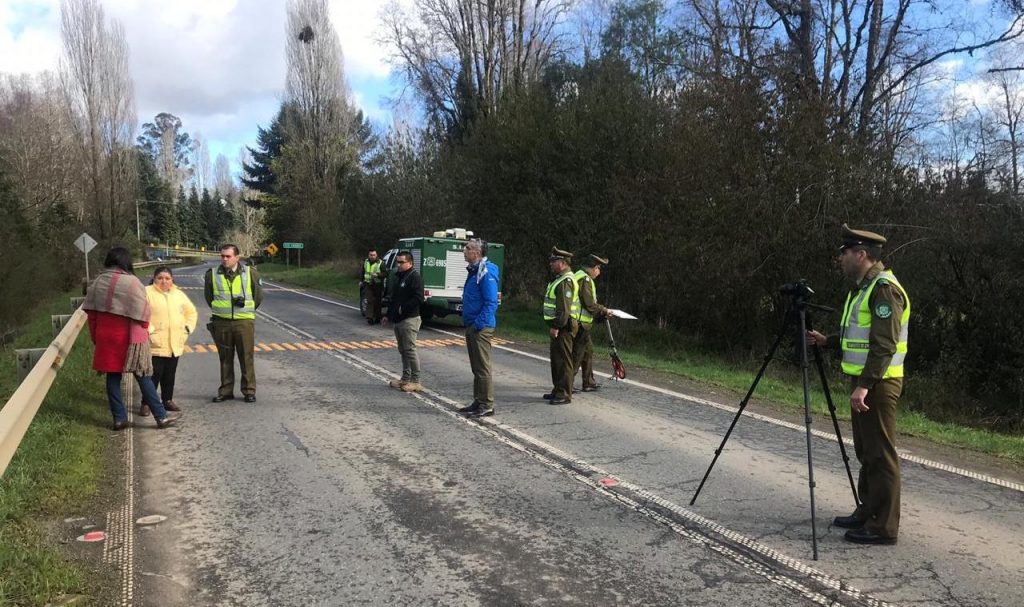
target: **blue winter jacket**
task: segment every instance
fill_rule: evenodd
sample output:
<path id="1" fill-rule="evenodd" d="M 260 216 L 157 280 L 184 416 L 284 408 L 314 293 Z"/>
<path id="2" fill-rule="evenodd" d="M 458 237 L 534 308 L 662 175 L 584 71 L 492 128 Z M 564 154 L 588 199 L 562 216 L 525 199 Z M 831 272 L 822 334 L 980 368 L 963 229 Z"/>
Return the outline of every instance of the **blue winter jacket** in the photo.
<path id="1" fill-rule="evenodd" d="M 473 325 L 479 330 L 496 327 L 496 315 L 498 304 L 498 286 L 499 272 L 496 265 L 484 258 L 475 266 L 469 266 L 467 279 L 463 291 L 463 324 L 467 327 Z"/>

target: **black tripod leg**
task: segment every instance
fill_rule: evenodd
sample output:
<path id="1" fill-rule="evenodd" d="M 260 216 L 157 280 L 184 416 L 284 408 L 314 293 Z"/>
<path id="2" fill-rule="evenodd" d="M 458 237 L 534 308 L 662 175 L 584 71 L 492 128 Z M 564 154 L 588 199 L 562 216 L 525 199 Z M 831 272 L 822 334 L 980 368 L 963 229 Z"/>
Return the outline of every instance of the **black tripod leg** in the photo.
<path id="1" fill-rule="evenodd" d="M 702 480 L 690 502 L 690 506 L 694 504 L 724 448 L 724 447 L 756 388 L 784 337 L 791 320 L 787 313 L 787 318 L 782 329 L 766 355 L 763 363 L 744 398 L 741 402 L 735 415 L 715 454 Z"/>
<path id="2" fill-rule="evenodd" d="M 805 421 L 807 449 L 807 456 L 811 515 L 813 559 L 818 561 L 818 554 L 816 526 L 815 488 L 812 453 L 812 441 L 809 387 L 809 364 L 806 339 L 807 327 L 806 309 L 800 308 L 800 332 L 797 337 L 801 346 L 801 368 Z"/>
<path id="3" fill-rule="evenodd" d="M 855 504 L 855 509 L 859 507 L 860 503 L 858 494 L 850 465 L 850 460 L 842 436 L 836 413 L 836 408 L 830 390 L 824 368 L 823 358 L 819 347 L 815 345 L 814 348 L 815 360 L 821 382 L 837 439 L 842 458 L 848 477 Z"/>

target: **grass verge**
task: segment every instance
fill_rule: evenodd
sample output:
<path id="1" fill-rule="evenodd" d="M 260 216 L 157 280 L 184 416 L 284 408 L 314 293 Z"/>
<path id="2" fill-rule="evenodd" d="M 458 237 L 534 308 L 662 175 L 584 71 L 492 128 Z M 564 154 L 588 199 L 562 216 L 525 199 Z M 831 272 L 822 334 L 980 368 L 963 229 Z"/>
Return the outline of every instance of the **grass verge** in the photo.
<path id="1" fill-rule="evenodd" d="M 683 377 L 710 386 L 745 394 L 762 360 L 736 361 L 703 352 L 684 336 L 640 322 L 618 321 L 614 325 L 619 352 L 627 367 L 644 368 Z M 1024 437 L 999 433 L 931 419 L 916 409 L 912 394 L 904 397 L 907 405 L 900 410 L 898 425 L 900 433 L 926 439 L 939 444 L 970 449 L 1024 464 Z M 316 289 L 354 300 L 358 297 L 358 284 L 350 267 L 326 266 L 298 269 L 276 264 L 260 265 L 261 275 L 297 286 Z M 547 343 L 546 330 L 540 318 L 539 307 L 509 300 L 501 306 L 498 316 L 498 333 L 507 338 L 538 343 Z M 757 389 L 756 398 L 797 410 L 803 407 L 801 380 L 796 368 L 783 362 L 773 362 Z M 838 418 L 850 419 L 845 379 L 835 374 L 829 378 Z M 829 415 L 817 377 L 812 377 L 812 410 L 819 415 Z M 606 329 L 595 325 L 594 338 L 596 350 L 604 350 L 608 343 Z M 602 353 L 596 352 L 598 364 L 604 364 Z M 453 316 L 445 320 L 458 325 Z"/>
<path id="2" fill-rule="evenodd" d="M 76 344 L 56 379 L 6 472 L 0 480 L 0 605 L 42 606 L 59 595 L 88 592 L 87 576 L 81 568 L 61 554 L 47 530 L 47 522 L 73 513 L 96 492 L 105 461 L 106 437 L 109 418 L 103 382 L 91 369 L 91 349 L 87 329 L 83 329 Z M 42 347 L 53 341 L 49 314 L 68 313 L 68 293 L 36 309 L 15 344 L 17 348 Z M 0 350 L 0 399 L 5 403 L 17 387 L 14 348 Z"/>

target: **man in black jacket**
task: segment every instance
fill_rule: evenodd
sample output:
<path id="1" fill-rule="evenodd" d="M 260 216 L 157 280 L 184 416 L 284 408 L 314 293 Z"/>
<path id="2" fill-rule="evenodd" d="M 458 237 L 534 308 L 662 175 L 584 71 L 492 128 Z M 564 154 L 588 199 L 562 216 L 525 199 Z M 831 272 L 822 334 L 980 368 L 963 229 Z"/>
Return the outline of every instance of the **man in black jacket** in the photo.
<path id="1" fill-rule="evenodd" d="M 405 392 L 419 392 L 422 388 L 419 380 L 420 370 L 416 346 L 418 331 L 421 325 L 420 305 L 423 301 L 423 284 L 421 276 L 413 267 L 413 259 L 410 251 L 402 251 L 397 254 L 395 266 L 396 275 L 392 285 L 392 291 L 387 316 L 383 321 L 385 325 L 389 321 L 394 324 L 394 331 L 402 361 L 402 375 L 400 380 L 391 380 L 390 385 Z"/>

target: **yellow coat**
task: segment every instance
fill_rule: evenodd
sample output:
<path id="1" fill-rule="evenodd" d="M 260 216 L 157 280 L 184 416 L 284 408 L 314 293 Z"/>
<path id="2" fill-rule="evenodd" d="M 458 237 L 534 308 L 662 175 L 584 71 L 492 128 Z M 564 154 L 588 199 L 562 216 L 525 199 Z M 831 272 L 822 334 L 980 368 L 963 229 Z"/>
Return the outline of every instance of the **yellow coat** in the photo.
<path id="1" fill-rule="evenodd" d="M 182 356 L 184 347 L 189 335 L 195 330 L 198 318 L 197 310 L 184 292 L 175 286 L 166 293 L 162 292 L 154 285 L 146 286 L 146 292 L 151 308 L 151 316 L 149 324 L 150 343 L 152 355 L 161 357 Z"/>

